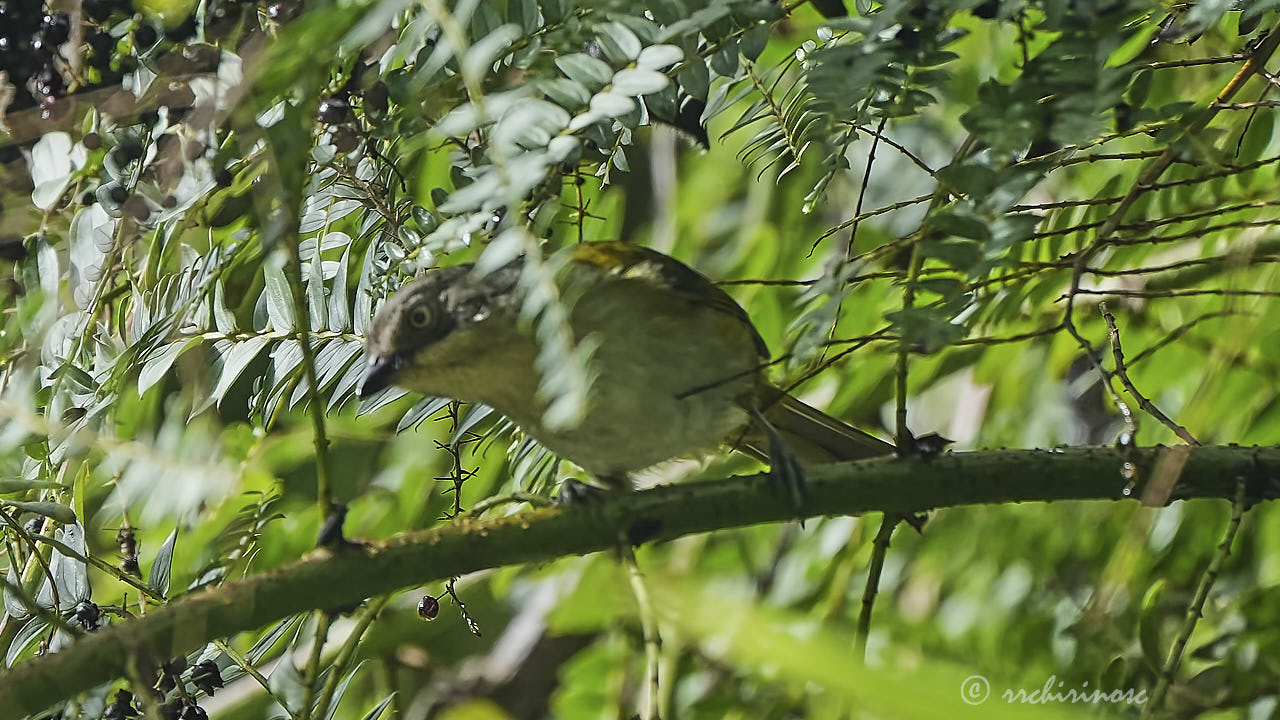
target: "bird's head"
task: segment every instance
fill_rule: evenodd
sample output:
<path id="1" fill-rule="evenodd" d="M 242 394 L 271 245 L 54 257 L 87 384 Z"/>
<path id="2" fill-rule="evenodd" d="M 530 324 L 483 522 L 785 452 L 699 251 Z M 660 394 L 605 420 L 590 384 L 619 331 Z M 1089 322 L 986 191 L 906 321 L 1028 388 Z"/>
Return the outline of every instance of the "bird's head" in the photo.
<path id="1" fill-rule="evenodd" d="M 425 393 L 459 395 L 439 386 L 461 368 L 474 367 L 483 356 L 501 350 L 501 337 L 515 330 L 515 323 L 506 316 L 513 303 L 515 275 L 503 269 L 480 278 L 474 277 L 468 264 L 435 270 L 403 287 L 388 299 L 375 316 L 366 337 L 366 368 L 358 389 L 359 397 L 367 397 L 392 384 Z"/>

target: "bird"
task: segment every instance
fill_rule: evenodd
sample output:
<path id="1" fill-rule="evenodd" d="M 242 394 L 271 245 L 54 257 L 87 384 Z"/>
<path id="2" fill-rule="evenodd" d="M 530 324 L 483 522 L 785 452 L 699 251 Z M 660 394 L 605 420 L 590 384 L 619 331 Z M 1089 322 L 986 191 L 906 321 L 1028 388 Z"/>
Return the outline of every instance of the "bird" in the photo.
<path id="1" fill-rule="evenodd" d="M 894 454 L 896 447 L 809 406 L 768 381 L 769 350 L 746 311 L 716 283 L 674 258 L 650 248 L 622 241 L 595 241 L 574 245 L 559 281 L 561 294 L 571 303 L 566 322 L 576 341 L 592 343 L 590 393 L 580 422 L 566 427 L 544 421 L 547 399 L 539 393 L 538 341 L 522 317 L 521 259 L 482 275 L 468 263 L 433 269 L 399 289 L 378 309 L 366 335 L 366 366 L 357 391 L 363 399 L 391 385 L 420 393 L 489 405 L 554 453 L 578 466 L 606 488 L 629 487 L 634 474 L 674 459 L 706 456 L 724 445 L 765 461 L 798 505 L 804 498 L 804 466 Z"/>

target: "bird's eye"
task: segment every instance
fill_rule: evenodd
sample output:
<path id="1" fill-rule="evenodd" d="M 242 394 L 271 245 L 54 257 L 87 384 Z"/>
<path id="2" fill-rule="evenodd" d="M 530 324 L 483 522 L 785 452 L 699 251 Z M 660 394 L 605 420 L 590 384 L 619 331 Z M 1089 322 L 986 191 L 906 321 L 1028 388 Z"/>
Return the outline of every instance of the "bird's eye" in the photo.
<path id="1" fill-rule="evenodd" d="M 420 306 L 413 309 L 409 315 L 409 321 L 412 327 L 416 329 L 422 329 L 428 327 L 431 322 L 431 314 L 428 308 Z"/>

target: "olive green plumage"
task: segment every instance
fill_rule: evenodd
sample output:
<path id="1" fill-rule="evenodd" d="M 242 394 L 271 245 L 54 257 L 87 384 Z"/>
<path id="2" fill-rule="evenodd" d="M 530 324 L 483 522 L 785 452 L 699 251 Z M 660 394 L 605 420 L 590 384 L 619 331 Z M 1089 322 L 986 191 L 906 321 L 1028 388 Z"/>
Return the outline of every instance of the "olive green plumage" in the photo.
<path id="1" fill-rule="evenodd" d="M 591 394 L 583 422 L 571 428 L 552 428 L 543 423 L 544 399 L 538 395 L 537 343 L 519 321 L 518 263 L 478 277 L 467 264 L 434 270 L 398 291 L 377 313 L 366 341 L 369 365 L 359 391 L 365 396 L 391 383 L 418 392 L 487 404 L 504 414 L 547 447 L 600 479 L 616 479 L 670 459 L 699 455 L 726 444 L 766 460 L 768 437 L 781 437 L 804 464 L 891 454 L 894 448 L 788 396 L 765 379 L 768 350 L 742 307 L 708 279 L 666 255 L 617 241 L 578 245 L 563 276 L 563 294 L 573 302 L 568 322 L 577 339 L 593 342 Z"/>

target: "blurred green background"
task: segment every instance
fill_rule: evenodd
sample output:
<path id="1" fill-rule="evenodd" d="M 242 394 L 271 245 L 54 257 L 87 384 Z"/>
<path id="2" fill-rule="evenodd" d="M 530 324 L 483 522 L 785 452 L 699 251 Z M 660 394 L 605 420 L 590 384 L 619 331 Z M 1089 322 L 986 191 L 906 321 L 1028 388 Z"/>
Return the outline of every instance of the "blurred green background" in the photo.
<path id="1" fill-rule="evenodd" d="M 909 429 L 954 439 L 953 451 L 1112 444 L 1127 431 L 1107 384 L 1138 414 L 1138 445 L 1182 442 L 1119 387 L 1099 300 L 1115 314 L 1132 383 L 1203 444 L 1272 444 L 1277 433 L 1276 170 L 1275 111 L 1268 65 L 1280 3 L 1070 1 L 823 3 L 462 0 L 458 3 L 378 1 L 306 4 L 206 2 L 194 7 L 108 6 L 101 21 L 85 5 L 81 38 L 107 36 L 102 49 L 72 37 L 50 62 L 68 88 L 9 105 L 0 219 L 5 272 L 1 361 L 0 501 L 53 503 L 76 511 L 91 556 L 119 565 L 118 529 L 133 528 L 141 575 L 169 596 L 266 572 L 309 553 L 318 531 L 314 429 L 304 363 L 316 367 L 334 499 L 350 504 L 346 535 L 376 540 L 438 525 L 494 494 L 546 492 L 576 472 L 485 411 L 386 392 L 362 404 L 353 398 L 363 332 L 374 307 L 406 279 L 430 267 L 474 260 L 502 233 L 547 256 L 578 241 L 622 239 L 661 249 L 718 281 L 743 305 L 778 358 L 773 378 L 834 415 L 887 439 L 895 434 L 897 362 L 906 349 Z M 1152 691 L 1231 516 L 1230 502 L 1197 500 L 1157 508 L 1102 501 L 950 508 L 932 513 L 920 531 L 898 526 L 884 565 L 863 663 L 853 637 L 881 517 L 836 517 L 699 535 L 637 550 L 661 639 L 659 707 L 664 718 L 1142 716 L 1143 703 L 1005 702 L 1004 690 Z M 324 667 L 351 641 L 335 718 L 627 718 L 642 712 L 645 663 L 638 611 L 615 553 L 467 575 L 455 584 L 478 635 L 440 584 L 398 592 L 372 623 L 338 617 L 328 635 Z M 1158 715 L 1265 718 L 1277 716 L 1280 523 L 1270 502 L 1248 509 Z M 215 662 L 228 687 L 192 698 L 213 718 L 300 717 L 316 617 L 213 644 L 189 660 Z M 30 529 L 53 534 L 55 511 L 8 505 L 0 566 L 47 611 L 34 616 L 9 590 L 0 638 L 9 667 L 61 643 L 48 614 L 93 627 L 139 611 L 139 594 L 112 571 L 66 562 L 67 578 L 89 577 L 101 622 L 42 598 Z M 759 470 L 754 461 L 728 455 L 660 466 L 639 483 L 690 482 Z M 64 718 L 103 716 L 123 681 L 58 704 Z M 312 359 L 301 353 L 295 286 L 311 320 Z M 440 596 L 439 618 L 425 623 L 414 610 L 423 595 Z M 104 109 L 123 85 L 138 106 L 115 116 Z M 990 683 L 985 703 L 964 694 L 973 675 Z M 1109 373 L 1105 384 L 1086 356 L 1086 342 Z M 244 673 L 241 663 L 260 669 L 270 691 Z"/>

